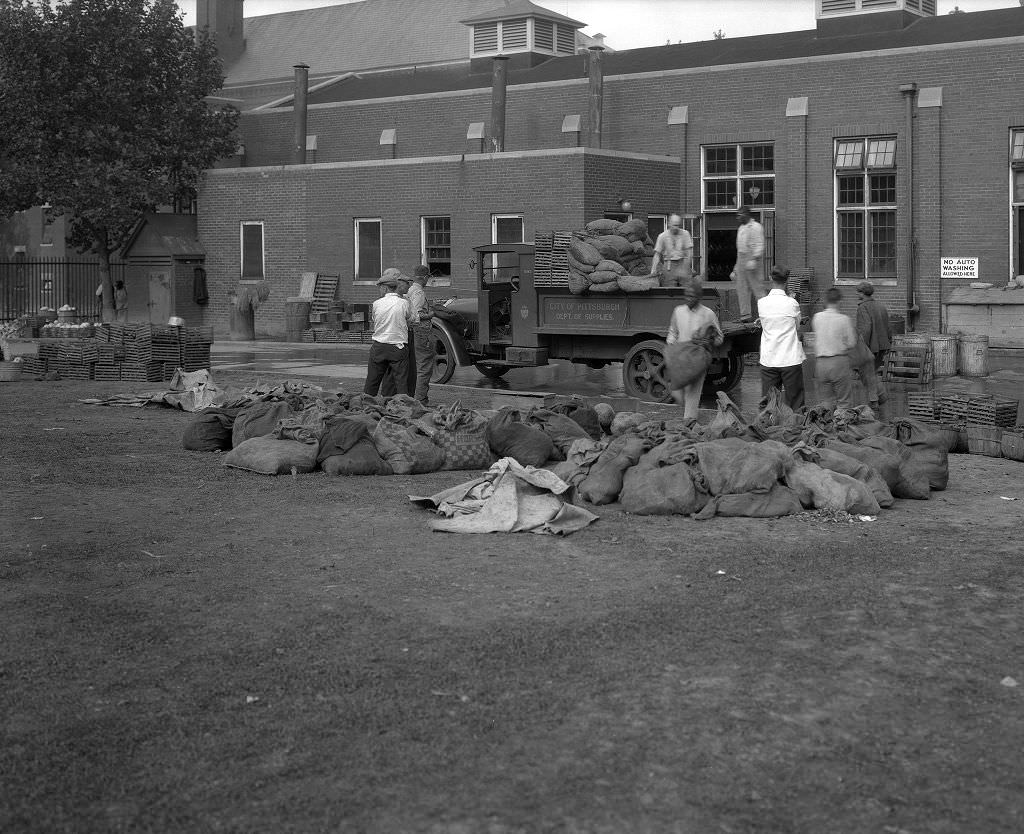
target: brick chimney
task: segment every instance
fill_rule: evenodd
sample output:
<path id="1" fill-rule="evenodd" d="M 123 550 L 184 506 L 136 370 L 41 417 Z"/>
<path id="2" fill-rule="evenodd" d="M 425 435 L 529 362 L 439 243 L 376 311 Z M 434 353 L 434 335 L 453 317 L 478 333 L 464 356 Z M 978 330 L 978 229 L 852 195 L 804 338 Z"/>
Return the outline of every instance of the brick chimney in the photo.
<path id="1" fill-rule="evenodd" d="M 244 51 L 245 45 L 243 27 L 243 0 L 197 0 L 197 31 L 208 29 L 211 37 L 215 38 L 218 54 L 225 68 L 229 67 Z"/>

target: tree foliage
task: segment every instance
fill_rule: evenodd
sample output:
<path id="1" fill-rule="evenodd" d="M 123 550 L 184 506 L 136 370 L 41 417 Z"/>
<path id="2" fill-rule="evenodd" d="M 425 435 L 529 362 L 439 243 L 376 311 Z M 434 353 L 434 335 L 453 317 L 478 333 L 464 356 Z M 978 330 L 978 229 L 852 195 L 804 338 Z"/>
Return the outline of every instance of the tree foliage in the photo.
<path id="1" fill-rule="evenodd" d="M 236 110 L 211 106 L 205 98 L 220 89 L 224 79 L 214 43 L 202 32 L 198 38 L 183 27 L 180 10 L 172 0 L 0 0 L 0 213 L 4 215 L 45 203 L 68 218 L 71 245 L 98 253 L 102 265 L 120 247 L 142 215 L 158 206 L 190 201 L 204 169 L 235 150 Z M 104 308 L 112 303 L 107 277 Z"/>

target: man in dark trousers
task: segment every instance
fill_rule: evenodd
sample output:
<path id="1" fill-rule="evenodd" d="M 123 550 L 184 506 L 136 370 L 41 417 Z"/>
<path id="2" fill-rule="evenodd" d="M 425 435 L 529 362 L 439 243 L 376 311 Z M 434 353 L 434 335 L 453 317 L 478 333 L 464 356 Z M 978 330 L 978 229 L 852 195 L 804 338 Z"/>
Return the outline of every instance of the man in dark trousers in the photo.
<path id="1" fill-rule="evenodd" d="M 874 287 L 869 281 L 862 281 L 857 288 L 859 302 L 856 315 L 856 330 L 874 357 L 873 368 L 863 367 L 861 371 L 870 407 L 876 410 L 887 399 L 878 379 L 878 372 L 884 363 L 885 356 L 892 343 L 892 333 L 888 310 L 882 302 L 873 297 Z"/>
<path id="2" fill-rule="evenodd" d="M 372 304 L 374 330 L 368 362 L 368 370 L 363 393 L 376 396 L 387 373 L 395 380 L 407 381 L 409 364 L 409 323 L 412 318 L 411 306 L 398 290 L 407 288 L 409 279 L 394 268 L 388 268 L 377 282 L 384 294 Z"/>
<path id="3" fill-rule="evenodd" d="M 759 362 L 762 381 L 762 404 L 767 403 L 769 393 L 772 388 L 785 388 L 784 400 L 789 407 L 795 410 L 803 406 L 805 398 L 802 366 L 805 356 L 799 337 L 799 324 L 802 316 L 799 303 L 785 292 L 790 270 L 776 265 L 771 271 L 772 288 L 767 295 L 757 301 L 757 308 L 762 330 Z"/>

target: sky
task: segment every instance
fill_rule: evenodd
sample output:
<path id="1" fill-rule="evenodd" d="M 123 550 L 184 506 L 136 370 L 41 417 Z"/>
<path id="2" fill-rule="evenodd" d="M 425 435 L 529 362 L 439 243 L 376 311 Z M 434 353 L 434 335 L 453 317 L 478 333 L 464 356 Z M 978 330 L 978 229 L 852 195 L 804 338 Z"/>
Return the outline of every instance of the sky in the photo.
<path id="1" fill-rule="evenodd" d="M 815 0 L 533 0 L 539 5 L 587 24 L 582 31 L 589 35 L 604 33 L 608 47 L 618 50 L 713 39 L 715 31 L 721 30 L 725 37 L 739 37 L 815 28 Z M 345 0 L 245 0 L 244 15 L 249 17 L 330 5 L 339 5 Z M 1020 6 L 1020 0 L 937 0 L 938 14 L 947 14 L 956 7 L 966 12 Z M 177 0 L 184 12 L 186 26 L 195 24 L 195 0 Z M 480 12 L 501 6 L 502 0 L 480 0 Z"/>

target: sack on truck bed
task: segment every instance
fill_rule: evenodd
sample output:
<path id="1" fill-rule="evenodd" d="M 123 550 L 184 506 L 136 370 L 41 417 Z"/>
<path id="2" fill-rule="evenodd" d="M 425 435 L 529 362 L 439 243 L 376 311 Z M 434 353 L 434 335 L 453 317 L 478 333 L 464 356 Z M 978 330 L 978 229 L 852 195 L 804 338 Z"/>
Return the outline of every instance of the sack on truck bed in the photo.
<path id="1" fill-rule="evenodd" d="M 598 263 L 595 268 L 595 271 L 600 271 L 613 272 L 618 275 L 622 275 L 626 274 L 626 269 L 622 264 L 617 261 L 605 259 Z"/>
<path id="2" fill-rule="evenodd" d="M 595 234 L 618 234 L 622 223 L 613 219 L 601 218 L 588 222 L 585 226 L 586 230 Z"/>
<path id="3" fill-rule="evenodd" d="M 635 255 L 631 242 L 624 237 L 617 235 L 603 235 L 592 238 L 587 242 L 606 259 L 617 261 L 622 261 L 624 257 Z"/>
<path id="4" fill-rule="evenodd" d="M 600 252 L 592 245 L 588 242 L 575 235 L 570 239 L 568 254 L 581 264 L 596 266 L 600 261 L 604 259 Z"/>
<path id="5" fill-rule="evenodd" d="M 620 223 L 615 233 L 631 241 L 638 241 L 642 242 L 646 240 L 648 236 L 648 231 L 647 224 L 642 220 L 637 218 Z"/>
<path id="6" fill-rule="evenodd" d="M 583 275 L 591 274 L 596 269 L 596 265 L 588 264 L 579 261 L 573 257 L 571 253 L 567 253 L 567 261 L 569 268 Z"/>
<path id="7" fill-rule="evenodd" d="M 620 288 L 617 280 L 614 280 L 603 283 L 589 283 L 588 288 L 589 291 L 595 293 L 608 293 L 620 291 Z"/>
<path id="8" fill-rule="evenodd" d="M 612 282 L 616 282 L 619 278 L 624 277 L 621 273 L 610 271 L 596 269 L 587 276 L 590 285 L 607 283 Z"/>

